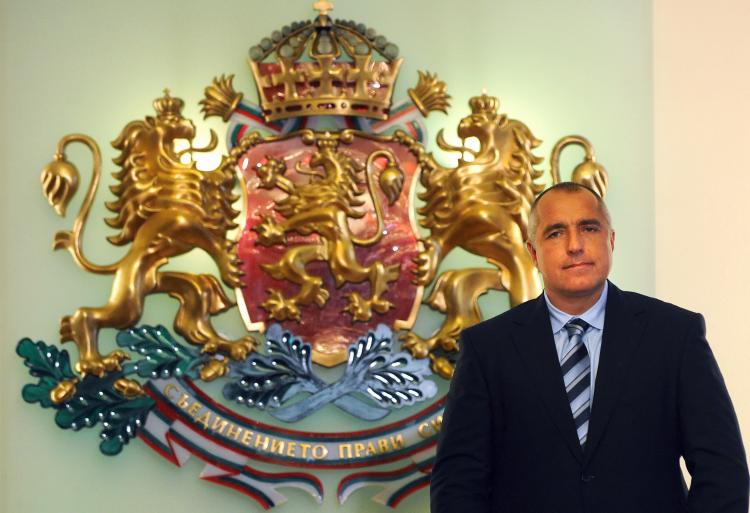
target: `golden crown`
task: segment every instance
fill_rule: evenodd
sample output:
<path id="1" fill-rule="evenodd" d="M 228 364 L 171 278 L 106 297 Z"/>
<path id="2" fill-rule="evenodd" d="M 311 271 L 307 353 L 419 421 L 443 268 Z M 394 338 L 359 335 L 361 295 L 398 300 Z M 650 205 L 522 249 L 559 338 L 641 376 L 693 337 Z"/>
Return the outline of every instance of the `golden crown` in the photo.
<path id="1" fill-rule="evenodd" d="M 274 32 L 249 50 L 249 61 L 259 93 L 259 99 L 267 121 L 296 117 L 322 115 L 362 116 L 377 119 L 388 119 L 394 85 L 402 60 L 398 58 L 398 47 L 363 24 L 345 20 L 331 20 L 327 13 L 333 5 L 319 1 L 315 8 L 321 12 L 315 19 L 294 23 Z"/>
<path id="2" fill-rule="evenodd" d="M 181 113 L 184 103 L 182 99 L 170 96 L 169 90 L 165 88 L 163 97 L 154 100 L 153 105 L 154 108 L 157 113 L 157 117 L 161 118 L 170 116 L 181 117 Z"/>
<path id="3" fill-rule="evenodd" d="M 472 97 L 469 102 L 473 114 L 482 113 L 492 114 L 497 113 L 499 105 L 498 97 L 489 96 L 483 92 L 481 96 Z"/>

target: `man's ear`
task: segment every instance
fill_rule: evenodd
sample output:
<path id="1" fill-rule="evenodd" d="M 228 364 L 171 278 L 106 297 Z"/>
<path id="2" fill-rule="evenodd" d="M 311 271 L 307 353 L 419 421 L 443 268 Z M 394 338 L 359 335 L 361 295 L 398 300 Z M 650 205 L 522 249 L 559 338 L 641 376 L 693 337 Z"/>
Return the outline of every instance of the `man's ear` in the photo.
<path id="1" fill-rule="evenodd" d="M 615 231 L 613 230 L 611 230 L 610 237 L 610 242 L 611 250 L 614 251 L 615 245 Z"/>
<path id="2" fill-rule="evenodd" d="M 537 253 L 535 248 L 531 240 L 527 240 L 526 243 L 526 248 L 529 254 L 530 255 L 535 266 L 537 266 Z"/>

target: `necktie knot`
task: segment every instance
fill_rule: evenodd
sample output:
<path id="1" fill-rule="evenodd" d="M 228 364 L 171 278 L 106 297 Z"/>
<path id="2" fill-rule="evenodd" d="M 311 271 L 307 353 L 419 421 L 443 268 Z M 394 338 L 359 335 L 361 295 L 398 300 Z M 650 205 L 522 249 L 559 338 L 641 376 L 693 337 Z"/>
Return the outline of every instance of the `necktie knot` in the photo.
<path id="1" fill-rule="evenodd" d="M 564 327 L 567 333 L 569 338 L 571 338 L 576 335 L 582 335 L 590 326 L 587 322 L 582 319 L 578 318 L 574 318 L 569 321 Z"/>

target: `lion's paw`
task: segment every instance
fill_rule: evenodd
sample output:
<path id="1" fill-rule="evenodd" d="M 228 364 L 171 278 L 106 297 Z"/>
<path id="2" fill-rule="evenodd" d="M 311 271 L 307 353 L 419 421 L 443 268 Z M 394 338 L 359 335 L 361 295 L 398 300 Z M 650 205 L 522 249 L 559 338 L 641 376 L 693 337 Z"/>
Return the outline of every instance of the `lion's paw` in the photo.
<path id="1" fill-rule="evenodd" d="M 270 318 L 280 321 L 291 320 L 299 321 L 301 316 L 299 308 L 294 300 L 285 298 L 277 289 L 268 289 L 269 297 L 260 306 L 268 312 Z"/>
<path id="2" fill-rule="evenodd" d="M 222 273 L 222 278 L 225 283 L 229 286 L 233 288 L 243 288 L 246 284 L 242 281 L 242 277 L 246 274 L 243 271 L 233 265 L 225 267 Z"/>
<path id="3" fill-rule="evenodd" d="M 285 244 L 286 240 L 285 231 L 282 225 L 278 224 L 269 216 L 264 216 L 262 223 L 252 229 L 258 234 L 258 244 L 265 246 L 271 246 Z"/>
<path id="4" fill-rule="evenodd" d="M 241 361 L 246 359 L 249 354 L 257 348 L 257 342 L 253 337 L 247 336 L 230 343 L 228 354 L 232 360 Z"/>
<path id="5" fill-rule="evenodd" d="M 375 297 L 370 300 L 371 308 L 376 312 L 380 314 L 384 314 L 388 312 L 394 306 L 393 303 L 383 298 Z"/>
<path id="6" fill-rule="evenodd" d="M 87 375 L 94 375 L 100 378 L 104 376 L 107 372 L 118 371 L 122 369 L 121 365 L 122 361 L 129 359 L 129 355 L 123 351 L 116 350 L 103 357 L 98 355 L 83 357 L 79 359 L 75 366 L 76 371 L 84 377 Z"/>
<path id="7" fill-rule="evenodd" d="M 443 350 L 447 352 L 459 352 L 459 347 L 458 342 L 456 338 L 452 336 L 441 336 L 437 338 L 437 345 Z"/>
<path id="8" fill-rule="evenodd" d="M 423 339 L 413 332 L 407 332 L 402 339 L 402 348 L 408 351 L 416 358 L 426 358 L 430 353 L 434 346 L 434 339 L 423 340 Z"/>
<path id="9" fill-rule="evenodd" d="M 121 363 L 126 360 L 130 360 L 130 356 L 122 350 L 115 350 L 110 353 L 103 358 L 102 361 L 107 372 L 118 371 L 122 370 Z"/>
<path id="10" fill-rule="evenodd" d="M 318 307 L 323 308 L 327 302 L 330 296 L 329 292 L 324 288 L 320 287 L 315 293 L 314 298 L 315 303 Z"/>
<path id="11" fill-rule="evenodd" d="M 352 316 L 352 320 L 356 322 L 364 322 L 370 320 L 372 316 L 371 301 L 365 300 L 358 292 L 350 292 L 346 296 L 349 302 L 343 311 L 350 314 Z"/>
<path id="12" fill-rule="evenodd" d="M 422 251 L 412 260 L 416 266 L 411 270 L 414 277 L 412 281 L 413 284 L 422 286 L 427 285 L 434 279 L 437 270 L 439 257 L 436 245 L 430 241 L 422 240 L 426 249 Z"/>

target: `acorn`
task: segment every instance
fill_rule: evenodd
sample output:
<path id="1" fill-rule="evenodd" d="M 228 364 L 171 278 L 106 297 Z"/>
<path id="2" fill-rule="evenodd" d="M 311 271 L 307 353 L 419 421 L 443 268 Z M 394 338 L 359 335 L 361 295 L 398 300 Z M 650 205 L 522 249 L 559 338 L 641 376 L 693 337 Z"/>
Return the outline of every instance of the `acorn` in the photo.
<path id="1" fill-rule="evenodd" d="M 120 378 L 114 382 L 114 389 L 121 395 L 127 399 L 131 399 L 138 396 L 146 394 L 145 393 L 140 384 L 140 383 L 134 380 L 126 378 Z"/>
<path id="2" fill-rule="evenodd" d="M 78 379 L 74 378 L 72 379 L 67 379 L 59 382 L 49 393 L 50 398 L 53 404 L 58 405 L 68 401 L 76 394 L 76 384 L 78 383 Z"/>
<path id="3" fill-rule="evenodd" d="M 431 368 L 435 373 L 448 380 L 452 378 L 454 370 L 454 366 L 447 358 L 435 356 L 434 354 L 430 354 L 431 364 Z"/>
<path id="4" fill-rule="evenodd" d="M 225 359 L 220 360 L 215 358 L 211 358 L 200 368 L 200 378 L 204 381 L 212 381 L 227 374 L 229 360 Z"/>

